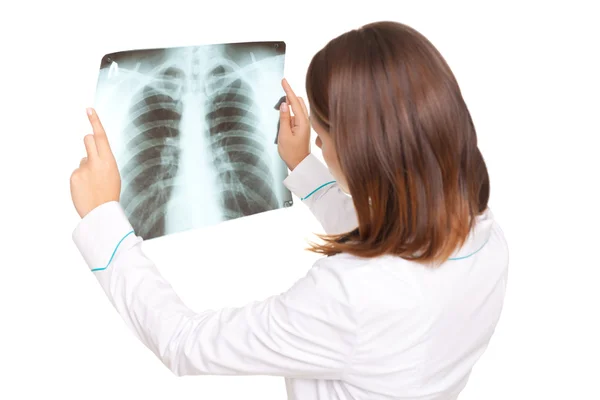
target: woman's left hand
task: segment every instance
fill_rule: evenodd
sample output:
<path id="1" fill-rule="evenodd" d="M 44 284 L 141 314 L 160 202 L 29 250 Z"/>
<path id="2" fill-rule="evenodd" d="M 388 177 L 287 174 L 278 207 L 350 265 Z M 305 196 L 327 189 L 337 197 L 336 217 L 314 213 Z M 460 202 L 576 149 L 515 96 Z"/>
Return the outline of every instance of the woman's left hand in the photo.
<path id="1" fill-rule="evenodd" d="M 79 167 L 71 174 L 70 183 L 72 201 L 80 217 L 84 217 L 95 208 L 110 201 L 120 201 L 121 180 L 116 161 L 109 144 L 105 131 L 95 110 L 88 108 L 88 117 L 92 126 L 93 134 L 85 135 L 84 140 L 87 156 L 82 159 Z"/>

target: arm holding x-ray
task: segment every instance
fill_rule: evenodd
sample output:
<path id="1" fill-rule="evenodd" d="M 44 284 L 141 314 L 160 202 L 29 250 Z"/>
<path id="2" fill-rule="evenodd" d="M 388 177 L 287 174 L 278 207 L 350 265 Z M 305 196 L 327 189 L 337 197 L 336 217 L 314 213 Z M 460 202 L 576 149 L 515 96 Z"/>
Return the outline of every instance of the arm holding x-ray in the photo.
<path id="1" fill-rule="evenodd" d="M 307 108 L 302 99 L 296 96 L 285 79 L 283 85 L 287 99 L 281 112 L 280 125 L 278 143 L 279 154 L 292 172 L 283 183 L 306 204 L 321 224 L 326 234 L 339 234 L 354 230 L 358 225 L 357 218 L 352 198 L 343 191 L 339 182 L 337 182 L 326 166 L 310 153 L 310 122 Z M 292 107 L 295 116 L 291 115 L 288 104 Z M 317 143 L 321 142 L 319 137 Z"/>
<path id="2" fill-rule="evenodd" d="M 357 322 L 347 292 L 331 258 L 324 258 L 315 263 L 305 276 L 283 293 L 239 307 L 197 312 L 187 307 L 142 249 L 143 239 L 135 234 L 119 203 L 112 201 L 101 205 L 84 217 L 73 233 L 73 240 L 107 296 L 126 324 L 143 344 L 154 353 L 163 364 L 177 376 L 192 375 L 267 375 L 309 379 L 343 379 L 349 361 L 354 349 Z M 214 261 L 206 260 L 208 268 L 218 268 Z M 320 202 L 327 202 L 326 197 L 315 201 L 316 208 Z"/>

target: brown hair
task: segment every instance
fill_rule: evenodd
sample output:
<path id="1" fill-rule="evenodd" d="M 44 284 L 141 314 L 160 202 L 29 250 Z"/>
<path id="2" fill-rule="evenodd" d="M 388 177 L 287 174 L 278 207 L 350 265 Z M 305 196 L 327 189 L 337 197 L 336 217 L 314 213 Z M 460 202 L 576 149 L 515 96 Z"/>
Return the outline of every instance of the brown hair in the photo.
<path id="1" fill-rule="evenodd" d="M 361 257 L 374 257 L 385 254 L 396 255 L 425 264 L 440 264 L 463 245 L 475 222 L 476 216 L 486 209 L 489 196 L 489 179 L 486 165 L 478 148 L 475 128 L 457 82 L 445 60 L 429 40 L 412 28 L 400 23 L 385 21 L 370 24 L 343 34 L 332 40 L 314 56 L 307 71 L 306 88 L 312 118 L 330 134 L 357 213 L 358 225 L 356 230 L 339 235 L 318 235 L 325 243 L 312 245 L 311 250 L 326 255 L 348 253 Z"/>

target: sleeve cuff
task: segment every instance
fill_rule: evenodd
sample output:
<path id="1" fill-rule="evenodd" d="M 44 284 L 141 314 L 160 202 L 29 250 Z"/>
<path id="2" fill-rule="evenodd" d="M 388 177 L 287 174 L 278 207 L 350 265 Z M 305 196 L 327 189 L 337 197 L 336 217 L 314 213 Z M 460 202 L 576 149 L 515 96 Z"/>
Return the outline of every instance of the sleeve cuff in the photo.
<path id="1" fill-rule="evenodd" d="M 335 182 L 335 178 L 331 174 L 326 166 L 312 154 L 309 154 L 288 176 L 283 182 L 288 189 L 303 200 L 310 196 L 314 192 L 320 188 Z"/>
<path id="2" fill-rule="evenodd" d="M 88 266 L 93 272 L 103 270 L 108 267 L 118 251 L 125 249 L 131 244 L 136 242 L 136 236 L 133 228 L 125 214 L 119 202 L 113 201 L 99 206 L 86 215 L 79 223 L 73 232 L 72 237 L 75 244 Z"/>

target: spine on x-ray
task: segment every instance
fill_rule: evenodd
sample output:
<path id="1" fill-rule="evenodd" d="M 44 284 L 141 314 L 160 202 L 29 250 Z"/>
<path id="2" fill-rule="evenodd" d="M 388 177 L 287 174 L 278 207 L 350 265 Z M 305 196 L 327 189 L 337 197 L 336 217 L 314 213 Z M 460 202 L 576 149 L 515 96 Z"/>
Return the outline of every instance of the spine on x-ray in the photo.
<path id="1" fill-rule="evenodd" d="M 208 129 L 208 140 L 221 192 L 223 214 L 226 220 L 278 208 L 277 196 L 273 190 L 274 180 L 270 170 L 270 160 L 265 148 L 265 138 L 258 129 L 259 118 L 252 89 L 240 74 L 239 68 L 230 61 L 222 59 L 215 62 L 206 75 L 206 121 Z"/>
<path id="2" fill-rule="evenodd" d="M 135 96 L 129 111 L 128 119 L 130 123 L 124 134 L 127 152 L 127 158 L 121 171 L 123 189 L 121 199 L 125 211 L 137 222 L 136 233 L 147 239 L 165 234 L 165 216 L 177 173 L 180 153 L 179 139 L 180 135 L 180 125 L 183 107 L 181 100 L 181 93 L 183 74 L 181 70 L 174 68 L 167 68 L 142 88 Z"/>

